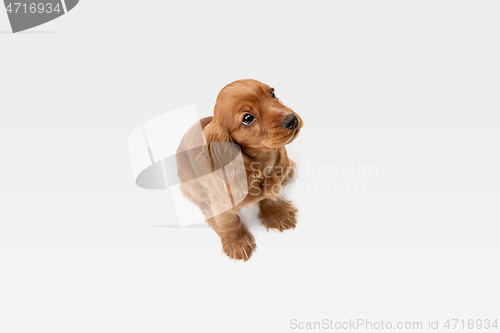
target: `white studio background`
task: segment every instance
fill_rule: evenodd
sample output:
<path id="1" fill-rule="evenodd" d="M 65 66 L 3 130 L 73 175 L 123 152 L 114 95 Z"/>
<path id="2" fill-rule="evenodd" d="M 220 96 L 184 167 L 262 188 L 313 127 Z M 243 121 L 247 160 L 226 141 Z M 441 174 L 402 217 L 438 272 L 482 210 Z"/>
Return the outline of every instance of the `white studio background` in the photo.
<path id="1" fill-rule="evenodd" d="M 82 1 L 69 14 L 23 33 L 11 35 L 7 15 L 0 9 L 0 332 L 292 332 L 291 319 L 303 322 L 324 320 L 423 321 L 425 330 L 428 320 L 500 318 L 499 222 L 500 60 L 500 4 L 495 1 L 441 1 L 207 2 Z M 201 115 L 210 115 L 218 92 L 225 84 L 240 78 L 253 78 L 274 86 L 279 97 L 301 115 L 305 124 L 300 136 L 289 146 L 290 157 L 309 170 L 330 170 L 326 175 L 302 174 L 291 197 L 300 210 L 298 228 L 283 234 L 263 231 L 256 223 L 252 227 L 258 248 L 248 263 L 232 262 L 221 252 L 219 237 L 208 228 L 175 228 L 176 216 L 167 191 L 142 190 L 134 185 L 127 148 L 128 133 L 146 120 L 183 106 L 195 103 Z M 373 167 L 378 171 L 369 177 L 332 175 L 332 170 Z M 354 195 L 330 191 L 329 186 L 349 181 L 365 191 Z"/>

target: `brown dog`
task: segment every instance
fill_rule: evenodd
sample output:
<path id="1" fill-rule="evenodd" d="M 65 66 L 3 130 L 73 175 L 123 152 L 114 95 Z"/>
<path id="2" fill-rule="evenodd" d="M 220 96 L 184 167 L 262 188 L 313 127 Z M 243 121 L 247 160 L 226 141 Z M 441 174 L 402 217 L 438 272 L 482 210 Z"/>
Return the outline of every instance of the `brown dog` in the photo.
<path id="1" fill-rule="evenodd" d="M 248 260 L 256 247 L 253 236 L 241 222 L 237 214 L 243 207 L 259 202 L 260 211 L 259 216 L 267 229 L 272 228 L 282 231 L 296 227 L 296 209 L 290 202 L 279 197 L 283 182 L 293 177 L 295 170 L 295 163 L 289 160 L 285 146 L 296 138 L 303 124 L 301 118 L 292 110 L 283 104 L 274 94 L 274 88 L 255 80 L 239 80 L 225 86 L 220 92 L 216 101 L 213 117 L 204 118 L 186 133 L 177 151 L 178 174 L 183 195 L 200 208 L 208 223 L 220 237 L 224 252 L 232 259 Z"/>

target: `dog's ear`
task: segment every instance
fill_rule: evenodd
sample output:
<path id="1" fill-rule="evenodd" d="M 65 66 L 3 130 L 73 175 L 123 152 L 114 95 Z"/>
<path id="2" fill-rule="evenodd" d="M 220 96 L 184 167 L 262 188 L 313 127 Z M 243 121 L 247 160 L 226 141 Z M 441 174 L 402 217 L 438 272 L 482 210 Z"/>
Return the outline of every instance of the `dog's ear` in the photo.
<path id="1" fill-rule="evenodd" d="M 246 171 L 241 149 L 234 141 L 226 128 L 216 122 L 213 121 L 204 128 L 203 132 L 206 144 L 206 149 L 204 149 L 204 156 L 200 162 L 205 164 L 205 170 L 211 172 L 210 178 L 212 182 L 212 188 L 218 187 L 220 183 L 224 184 L 226 190 L 232 199 L 233 206 L 237 204 L 243 200 L 248 192 Z"/>
<path id="2" fill-rule="evenodd" d="M 240 151 L 239 147 L 234 142 L 228 130 L 224 127 L 213 121 L 204 128 L 203 132 L 210 156 L 212 171 L 218 170 L 229 164 L 237 155 Z"/>

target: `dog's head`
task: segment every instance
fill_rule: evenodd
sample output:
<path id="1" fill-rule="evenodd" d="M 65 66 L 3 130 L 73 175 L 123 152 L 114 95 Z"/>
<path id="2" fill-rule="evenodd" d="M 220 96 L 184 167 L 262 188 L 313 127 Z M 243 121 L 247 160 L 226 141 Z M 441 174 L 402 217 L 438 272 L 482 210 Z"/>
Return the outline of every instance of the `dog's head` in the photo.
<path id="1" fill-rule="evenodd" d="M 243 151 L 275 150 L 293 141 L 297 136 L 303 124 L 302 120 L 297 114 L 278 99 L 272 87 L 255 80 L 240 80 L 230 83 L 221 90 L 217 98 L 212 122 L 204 130 L 207 141 L 220 142 L 233 142 L 239 145 Z"/>

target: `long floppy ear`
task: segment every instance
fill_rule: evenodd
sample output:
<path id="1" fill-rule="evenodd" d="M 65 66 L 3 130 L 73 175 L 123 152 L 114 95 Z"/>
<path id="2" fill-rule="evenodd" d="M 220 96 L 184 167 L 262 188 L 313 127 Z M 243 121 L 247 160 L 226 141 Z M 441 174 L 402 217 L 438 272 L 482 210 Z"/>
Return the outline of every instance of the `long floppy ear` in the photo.
<path id="1" fill-rule="evenodd" d="M 209 168 L 211 172 L 211 180 L 216 182 L 211 184 L 216 187 L 223 182 L 225 190 L 230 194 L 233 207 L 243 200 L 248 192 L 246 172 L 242 153 L 240 147 L 235 143 L 230 134 L 225 127 L 213 121 L 205 127 L 203 131 L 204 136 L 208 149 L 204 149 L 205 153 L 204 164 L 210 163 Z M 208 160 L 206 156 L 207 151 L 209 155 Z"/>
<path id="2" fill-rule="evenodd" d="M 234 142 L 230 134 L 226 128 L 213 121 L 204 128 L 203 132 L 210 156 L 212 171 L 215 171 L 220 169 L 231 162 L 237 155 L 240 151 L 239 147 Z"/>

